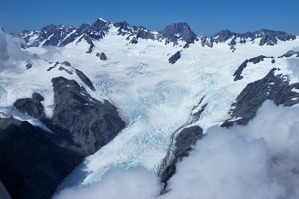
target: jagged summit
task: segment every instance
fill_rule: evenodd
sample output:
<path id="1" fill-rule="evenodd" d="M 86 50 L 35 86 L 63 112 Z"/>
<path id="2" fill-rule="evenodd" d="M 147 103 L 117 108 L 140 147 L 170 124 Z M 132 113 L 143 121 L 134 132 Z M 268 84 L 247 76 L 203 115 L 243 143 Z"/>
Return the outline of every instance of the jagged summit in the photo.
<path id="1" fill-rule="evenodd" d="M 81 41 L 83 38 L 91 43 L 94 40 L 99 40 L 105 37 L 108 32 L 109 32 L 111 27 L 114 27 L 118 29 L 118 34 L 122 36 L 126 36 L 130 43 L 134 44 L 138 43 L 138 39 L 142 39 L 161 40 L 166 39 L 166 43 L 173 42 L 176 46 L 179 40 L 184 41 L 186 47 L 197 39 L 197 35 L 191 30 L 190 26 L 186 23 L 174 23 L 168 26 L 164 29 L 158 33 L 149 30 L 142 26 L 130 25 L 127 21 L 113 23 L 105 20 L 99 17 L 96 21 L 91 24 L 87 23 L 84 23 L 78 27 L 63 25 L 58 26 L 53 24 L 46 26 L 40 30 L 24 30 L 19 36 L 23 38 L 29 46 L 55 46 L 59 47 L 64 46 L 76 40 L 76 39 Z"/>
<path id="2" fill-rule="evenodd" d="M 184 22 L 177 22 L 179 23 L 174 23 L 165 27 L 162 31 L 158 32 L 164 37 L 167 38 L 169 42 L 173 42 L 176 44 L 177 44 L 179 40 L 187 41 L 186 42 L 187 44 L 194 43 L 197 37 L 197 35 L 193 32 L 188 24 Z"/>
<path id="3" fill-rule="evenodd" d="M 251 43 L 258 42 L 259 46 L 269 45 L 270 46 L 276 45 L 278 41 L 287 41 L 296 39 L 296 36 L 282 31 L 263 29 L 253 32 L 237 33 L 227 29 L 222 30 L 210 37 L 198 37 L 186 22 L 179 22 L 168 25 L 162 30 L 157 33 L 150 30 L 142 26 L 130 25 L 127 21 L 113 23 L 100 18 L 90 24 L 84 23 L 78 27 L 66 25 L 53 25 L 53 24 L 46 26 L 40 30 L 24 30 L 19 36 L 25 40 L 29 47 L 32 46 L 55 46 L 59 47 L 64 46 L 72 42 L 85 40 L 90 44 L 90 48 L 87 52 L 91 52 L 94 45 L 92 41 L 100 40 L 104 38 L 109 32 L 111 28 L 116 28 L 118 32 L 118 35 L 125 36 L 129 44 L 137 44 L 139 39 L 147 39 L 160 41 L 165 40 L 165 44 L 172 43 L 174 45 L 178 45 L 180 41 L 184 42 L 184 47 L 188 47 L 190 43 L 194 43 L 200 38 L 201 46 L 213 47 L 215 44 L 227 42 L 231 49 L 235 50 L 237 44 Z"/>
<path id="4" fill-rule="evenodd" d="M 223 29 L 225 30 L 222 30 L 213 35 L 212 38 L 214 38 L 216 40 L 223 42 L 229 39 L 234 36 L 238 35 L 237 33 L 233 32 L 228 29 Z"/>
<path id="5" fill-rule="evenodd" d="M 211 37 L 203 37 L 201 42 L 203 46 L 207 46 L 211 47 L 215 44 L 224 42 L 229 41 L 229 46 L 231 46 L 231 49 L 234 49 L 236 44 L 239 43 L 243 44 L 241 43 L 253 42 L 257 39 L 261 39 L 259 41 L 259 46 L 269 45 L 270 46 L 276 45 L 278 41 L 287 41 L 296 39 L 296 35 L 285 33 L 287 32 L 264 29 L 259 30 L 254 32 L 238 33 L 233 32 L 227 29 L 220 31 Z"/>
<path id="6" fill-rule="evenodd" d="M 103 29 L 107 29 L 107 27 L 110 23 L 111 22 L 103 21 L 103 20 L 99 18 L 99 19 L 96 20 L 91 26 L 93 30 L 98 31 L 102 31 Z"/>

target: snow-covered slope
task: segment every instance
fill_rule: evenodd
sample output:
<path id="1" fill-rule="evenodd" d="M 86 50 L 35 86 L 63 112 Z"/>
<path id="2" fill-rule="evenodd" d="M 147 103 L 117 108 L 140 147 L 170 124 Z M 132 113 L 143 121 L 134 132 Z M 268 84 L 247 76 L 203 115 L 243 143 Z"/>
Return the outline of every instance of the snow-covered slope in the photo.
<path id="1" fill-rule="evenodd" d="M 126 123 L 126 127 L 110 142 L 94 154 L 86 158 L 63 183 L 60 188 L 77 185 L 84 185 L 99 181 L 104 173 L 109 169 L 115 167 L 128 168 L 143 166 L 157 174 L 160 165 L 167 152 L 173 134 L 184 127 L 198 125 L 203 128 L 204 132 L 211 126 L 221 124 L 230 117 L 229 113 L 236 98 L 247 85 L 266 76 L 272 68 L 280 68 L 274 73 L 290 75 L 291 83 L 299 82 L 297 69 L 292 66 L 299 63 L 296 55 L 288 57 L 279 57 L 290 50 L 299 50 L 299 38 L 282 34 L 282 37 L 276 37 L 274 32 L 270 32 L 276 39 L 276 43 L 266 42 L 261 46 L 263 32 L 257 33 L 255 38 L 248 38 L 248 42 L 236 42 L 231 50 L 231 40 L 238 40 L 240 35 L 228 35 L 228 38 L 215 42 L 219 35 L 214 37 L 213 45 L 206 45 L 209 39 L 196 37 L 187 25 L 187 30 L 183 28 L 184 36 L 189 40 L 184 40 L 178 32 L 171 30 L 176 37 L 175 41 L 170 40 L 169 34 L 165 33 L 169 28 L 159 33 L 149 31 L 142 27 L 136 27 L 130 26 L 126 23 L 112 23 L 99 19 L 94 24 L 82 26 L 78 28 L 63 26 L 59 26 L 59 31 L 66 29 L 63 33 L 65 37 L 59 38 L 54 43 L 49 42 L 57 33 L 49 34 L 46 30 L 21 33 L 30 47 L 18 50 L 26 57 L 14 63 L 18 70 L 2 70 L 0 76 L 0 85 L 6 97 L 1 98 L 1 112 L 8 114 L 15 114 L 6 107 L 11 107 L 16 99 L 30 97 L 33 92 L 40 92 L 45 98 L 44 105 L 47 116 L 51 117 L 55 105 L 51 79 L 58 76 L 76 80 L 91 96 L 100 101 L 108 100 L 117 107 L 119 112 Z M 233 75 L 244 61 L 262 55 L 269 57 L 256 64 L 249 62 L 242 71 L 242 79 L 235 81 Z M 82 71 L 90 80 L 94 87 L 94 91 L 76 74 L 75 69 Z M 180 50 L 181 57 L 174 64 L 170 64 L 168 59 Z M 104 53 L 108 60 L 101 60 L 96 54 Z M 195 117 L 196 113 L 207 103 L 199 118 Z M 32 64 L 30 68 L 25 68 L 28 63 Z M 139 42 L 131 42 L 134 37 Z"/>

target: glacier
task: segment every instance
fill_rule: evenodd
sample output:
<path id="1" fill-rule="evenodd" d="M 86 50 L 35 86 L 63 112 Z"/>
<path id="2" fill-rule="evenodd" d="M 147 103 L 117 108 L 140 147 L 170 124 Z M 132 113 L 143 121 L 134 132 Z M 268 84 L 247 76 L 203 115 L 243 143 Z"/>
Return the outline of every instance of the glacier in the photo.
<path id="1" fill-rule="evenodd" d="M 123 168 L 127 169 L 142 166 L 152 172 L 156 173 L 166 152 L 172 135 L 182 127 L 190 125 L 192 109 L 203 98 L 202 104 L 208 104 L 199 120 L 191 123 L 201 126 L 205 131 L 210 127 L 221 123 L 226 119 L 231 105 L 243 88 L 249 83 L 265 76 L 271 68 L 277 66 L 285 73 L 293 77 L 291 72 L 286 66 L 286 60 L 282 59 L 273 64 L 268 60 L 256 66 L 251 64 L 244 71 L 244 80 L 237 82 L 233 81 L 232 74 L 245 59 L 263 54 L 264 55 L 278 56 L 295 47 L 299 44 L 298 40 L 291 42 L 281 42 L 277 46 L 265 47 L 258 46 L 258 42 L 241 45 L 237 45 L 238 50 L 233 53 L 227 48 L 227 44 L 217 44 L 213 48 L 203 47 L 197 42 L 182 51 L 182 57 L 175 65 L 170 65 L 167 61 L 168 57 L 182 47 L 165 45 L 161 42 L 149 40 L 139 40 L 138 44 L 133 47 L 124 38 L 119 36 L 112 30 L 102 40 L 95 42 L 94 52 L 104 52 L 108 57 L 108 61 L 100 62 L 95 58 L 88 58 L 89 63 L 85 62 L 87 58 L 72 56 L 78 53 L 81 47 L 68 45 L 61 52 L 61 59 L 67 57 L 72 63 L 76 63 L 83 71 L 88 72 L 95 83 L 97 90 L 101 91 L 112 102 L 117 106 L 122 116 L 127 122 L 126 128 L 111 142 L 92 155 L 85 159 L 62 184 L 59 189 L 60 190 L 66 187 L 87 185 L 101 180 L 102 175 L 112 168 Z"/>
<path id="2" fill-rule="evenodd" d="M 71 79 L 75 79 L 93 97 L 101 101 L 107 99 L 116 106 L 121 116 L 126 122 L 126 127 L 110 142 L 94 154 L 87 157 L 64 181 L 58 190 L 74 186 L 83 186 L 100 181 L 103 175 L 111 168 L 122 168 L 127 169 L 142 166 L 153 173 L 157 173 L 162 160 L 165 156 L 173 134 L 179 129 L 191 125 L 199 125 L 206 132 L 209 127 L 220 124 L 227 118 L 231 105 L 246 85 L 263 77 L 274 67 L 280 68 L 278 73 L 289 74 L 292 81 L 297 82 L 299 78 L 296 73 L 289 69 L 286 58 L 276 59 L 275 64 L 268 59 L 256 65 L 249 63 L 242 73 L 244 77 L 241 81 L 234 82 L 233 74 L 244 60 L 261 55 L 277 57 L 292 49 L 296 49 L 299 45 L 299 37 L 292 41 L 280 41 L 274 46 L 259 46 L 260 39 L 243 44 L 238 42 L 233 53 L 229 47 L 229 41 L 214 44 L 213 48 L 201 45 L 201 41 L 196 41 L 187 48 L 184 48 L 184 41 L 178 41 L 178 45 L 168 44 L 163 40 L 138 39 L 138 44 L 128 43 L 127 36 L 118 34 L 118 29 L 111 23 L 109 31 L 101 40 L 93 41 L 94 45 L 92 52 L 86 53 L 91 46 L 87 41 L 78 39 L 62 47 L 41 47 L 42 44 L 21 50 L 21 52 L 31 57 L 32 68 L 28 69 L 24 67 L 28 60 L 19 58 L 16 64 L 19 70 L 11 71 L 5 71 L 0 74 L 0 92 L 6 94 L 1 97 L 1 106 L 0 111 L 6 114 L 11 114 L 11 109 L 7 108 L 18 98 L 30 97 L 36 90 L 45 96 L 44 104 L 47 116 L 51 117 L 55 104 L 51 81 L 53 77 L 61 76 Z M 55 68 L 46 71 L 57 62 L 68 61 L 73 68 L 81 70 L 88 76 L 95 86 L 95 91 L 92 90 L 77 76 Z M 208 104 L 197 121 L 192 119 L 193 108 L 202 106 L 204 104 Z M 180 59 L 174 64 L 169 64 L 168 58 L 175 53 L 182 50 Z M 95 54 L 99 52 L 103 52 L 109 57 L 107 61 L 100 60 Z M 42 126 L 42 124 L 27 118 L 28 122 L 36 126 Z"/>

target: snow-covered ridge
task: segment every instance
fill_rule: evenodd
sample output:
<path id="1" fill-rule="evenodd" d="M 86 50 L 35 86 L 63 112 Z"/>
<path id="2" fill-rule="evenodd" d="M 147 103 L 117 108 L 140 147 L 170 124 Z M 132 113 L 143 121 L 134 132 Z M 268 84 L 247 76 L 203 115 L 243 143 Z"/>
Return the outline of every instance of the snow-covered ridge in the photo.
<path id="1" fill-rule="evenodd" d="M 83 23 L 80 27 L 76 27 L 65 25 L 50 25 L 45 27 L 40 30 L 33 30 L 31 31 L 27 30 L 23 31 L 19 36 L 25 40 L 29 46 L 64 46 L 76 40 L 76 39 L 84 37 L 91 41 L 96 41 L 104 38 L 111 29 L 116 28 L 118 29 L 117 34 L 122 36 L 126 36 L 127 41 L 134 44 L 138 43 L 138 39 L 146 39 L 162 41 L 164 40 L 164 43 L 171 43 L 174 45 L 183 45 L 186 47 L 198 40 L 200 40 L 203 46 L 213 47 L 219 43 L 227 43 L 233 51 L 237 43 L 243 44 L 246 43 L 257 43 L 261 46 L 266 45 L 272 46 L 277 44 L 280 41 L 288 41 L 296 39 L 295 35 L 284 32 L 264 29 L 258 31 L 242 33 L 243 34 L 236 33 L 229 30 L 223 30 L 210 37 L 205 36 L 201 37 L 197 35 L 193 32 L 188 24 L 184 22 L 174 23 L 165 27 L 164 29 L 158 32 L 148 30 L 144 27 L 140 26 L 129 25 L 126 21 L 113 23 L 100 18 L 98 18 L 93 24 Z M 178 42 L 183 40 L 184 44 Z"/>

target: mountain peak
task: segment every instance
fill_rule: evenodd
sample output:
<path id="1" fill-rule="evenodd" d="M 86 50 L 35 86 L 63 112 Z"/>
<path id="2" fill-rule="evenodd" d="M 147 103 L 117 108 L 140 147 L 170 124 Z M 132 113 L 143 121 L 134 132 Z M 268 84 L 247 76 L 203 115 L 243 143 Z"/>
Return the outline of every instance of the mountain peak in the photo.
<path id="1" fill-rule="evenodd" d="M 57 26 L 53 24 L 49 24 L 51 25 L 48 25 L 42 28 L 41 31 L 45 31 L 54 30 L 58 27 Z"/>
<path id="2" fill-rule="evenodd" d="M 260 46 L 267 45 L 276 45 L 278 40 L 283 41 L 293 40 L 296 39 L 296 36 L 292 34 L 287 33 L 282 31 L 271 30 L 267 29 L 262 29 L 253 33 L 257 38 L 261 38 L 260 45 Z"/>
<path id="3" fill-rule="evenodd" d="M 212 36 L 212 38 L 216 39 L 218 43 L 219 42 L 223 42 L 229 39 L 234 36 L 238 35 L 237 33 L 233 32 L 228 29 L 226 29 L 219 31 L 219 32 Z"/>
<path id="4" fill-rule="evenodd" d="M 229 43 L 228 43 L 232 50 L 234 50 L 237 43 L 241 43 L 241 44 L 245 43 L 249 41 L 252 42 L 257 39 L 260 39 L 259 44 L 259 46 L 263 46 L 266 45 L 271 46 L 276 45 L 278 41 L 287 41 L 296 39 L 296 35 L 285 33 L 287 32 L 272 30 L 266 29 L 262 29 L 254 32 L 250 32 L 242 33 L 241 34 L 233 32 L 227 29 L 224 29 L 215 34 L 211 37 L 210 38 L 206 37 L 202 37 L 202 45 L 205 46 L 213 47 L 213 43 L 221 43 L 230 40 Z M 235 40 L 238 36 L 239 40 Z"/>
<path id="5" fill-rule="evenodd" d="M 103 20 L 100 18 L 98 18 L 91 26 L 97 29 L 102 29 L 103 27 L 108 25 L 109 24 L 111 23 L 109 22 L 108 22 L 104 20 Z"/>
<path id="6" fill-rule="evenodd" d="M 174 23 L 167 26 L 161 31 L 159 32 L 161 35 L 169 40 L 169 42 L 174 42 L 176 45 L 178 42 L 178 40 L 182 40 L 187 42 L 185 43 L 188 44 L 193 43 L 197 36 L 192 30 L 189 25 L 185 22 L 176 22 L 178 23 Z"/>
<path id="7" fill-rule="evenodd" d="M 160 31 L 163 36 L 179 34 L 180 35 L 184 33 L 188 33 L 192 34 L 196 35 L 195 34 L 191 29 L 189 25 L 185 22 L 176 22 L 178 23 L 173 23 L 167 26 L 161 31 Z"/>

